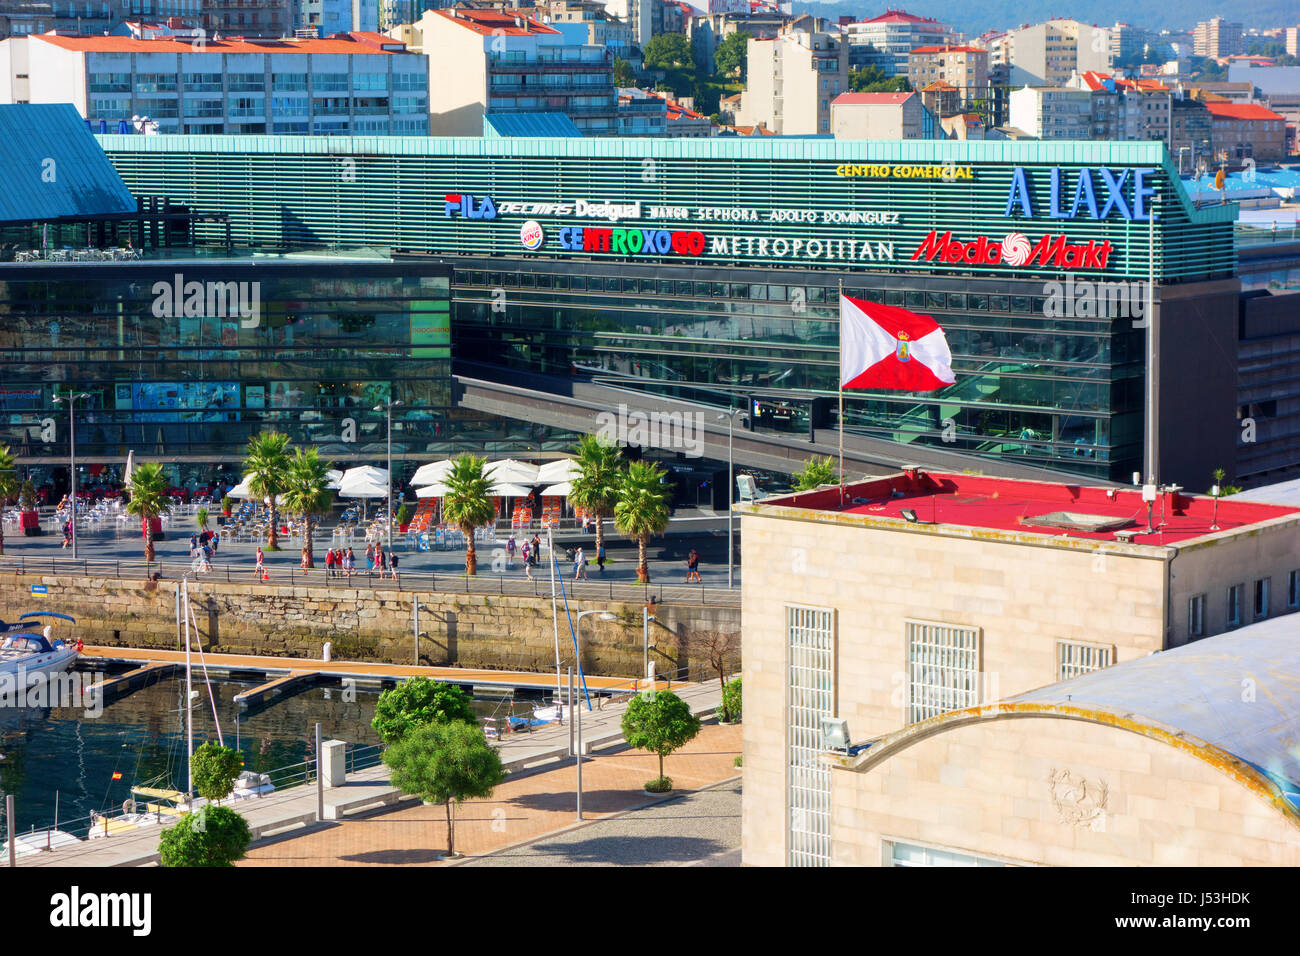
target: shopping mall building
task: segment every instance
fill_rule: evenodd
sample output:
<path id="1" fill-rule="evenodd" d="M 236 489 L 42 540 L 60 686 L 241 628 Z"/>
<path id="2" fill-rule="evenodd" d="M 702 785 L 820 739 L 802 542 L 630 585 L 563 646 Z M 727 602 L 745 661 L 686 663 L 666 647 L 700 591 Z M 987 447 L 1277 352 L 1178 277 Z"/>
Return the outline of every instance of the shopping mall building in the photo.
<path id="1" fill-rule="evenodd" d="M 696 409 L 746 408 L 753 433 L 787 444 L 792 463 L 825 446 L 837 423 L 838 291 L 931 315 L 946 329 L 958 383 L 936 393 L 851 393 L 844 404 L 850 455 L 882 467 L 913 463 L 1025 476 L 1053 471 L 1124 482 L 1143 465 L 1146 322 L 1157 324 L 1160 479 L 1201 488 L 1215 466 L 1236 471 L 1240 442 L 1239 342 L 1247 319 L 1233 236 L 1235 206 L 1193 207 L 1159 143 L 852 142 L 814 139 L 594 140 L 101 135 L 98 140 L 132 194 L 221 221 L 188 220 L 142 263 L 80 272 L 59 264 L 22 266 L 6 297 L 12 343 L 1 355 L 10 444 L 23 432 L 29 457 L 60 456 L 65 450 L 33 439 L 56 382 L 90 392 L 106 428 L 88 436 L 84 454 L 120 460 L 135 442 L 208 461 L 236 462 L 249 433 L 271 418 L 359 458 L 373 453 L 384 425 L 372 405 L 390 394 L 406 403 L 395 417 L 395 454 L 420 460 L 457 445 L 513 452 L 560 444 L 579 427 L 554 410 L 578 393 L 675 401 Z M 181 318 L 157 316 L 153 283 L 190 281 L 263 282 L 258 323 L 181 308 Z M 463 399 L 465 382 L 501 384 L 494 415 Z M 1292 376 L 1300 358 L 1270 360 Z M 1284 397 L 1273 413 L 1300 415 Z M 1272 440 L 1262 418 L 1254 440 Z M 224 420 L 209 417 L 214 393 Z"/>

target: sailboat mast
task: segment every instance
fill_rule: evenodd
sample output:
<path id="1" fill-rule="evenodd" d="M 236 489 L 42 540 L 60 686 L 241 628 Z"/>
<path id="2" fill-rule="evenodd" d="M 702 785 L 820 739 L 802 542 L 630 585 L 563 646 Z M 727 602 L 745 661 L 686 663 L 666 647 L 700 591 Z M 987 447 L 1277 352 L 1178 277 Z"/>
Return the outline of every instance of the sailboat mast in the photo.
<path id="1" fill-rule="evenodd" d="M 182 579 L 183 597 L 183 626 L 185 646 L 186 690 L 184 705 L 186 718 L 187 758 L 187 801 L 193 803 L 193 778 L 192 773 L 193 739 L 192 712 L 191 702 L 192 698 L 192 680 L 191 647 L 189 624 L 189 606 L 187 580 Z"/>

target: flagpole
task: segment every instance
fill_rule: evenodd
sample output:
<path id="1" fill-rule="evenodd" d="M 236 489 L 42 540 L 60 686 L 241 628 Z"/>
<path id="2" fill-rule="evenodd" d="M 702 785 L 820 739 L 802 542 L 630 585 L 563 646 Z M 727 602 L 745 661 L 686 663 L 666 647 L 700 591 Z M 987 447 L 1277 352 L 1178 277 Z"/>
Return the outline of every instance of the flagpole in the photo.
<path id="1" fill-rule="evenodd" d="M 842 498 L 844 483 L 844 401 L 843 378 L 843 330 L 844 332 L 842 302 L 843 298 L 842 277 L 838 283 L 838 289 L 839 295 L 838 302 L 840 317 L 840 340 L 838 382 L 839 428 L 839 483 Z"/>

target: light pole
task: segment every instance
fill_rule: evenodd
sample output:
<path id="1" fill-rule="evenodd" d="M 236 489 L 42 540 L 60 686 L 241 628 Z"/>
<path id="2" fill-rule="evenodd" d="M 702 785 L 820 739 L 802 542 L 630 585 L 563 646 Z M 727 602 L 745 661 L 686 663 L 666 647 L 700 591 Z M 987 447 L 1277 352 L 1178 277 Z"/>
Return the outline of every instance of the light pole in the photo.
<path id="1" fill-rule="evenodd" d="M 403 404 L 400 400 L 394 400 L 390 398 L 383 403 L 374 407 L 375 411 L 386 411 L 387 436 L 387 546 L 391 555 L 392 549 L 392 530 L 394 518 L 392 508 L 392 409 Z"/>
<path id="2" fill-rule="evenodd" d="M 649 625 L 650 621 L 654 620 L 654 616 L 650 614 L 648 608 L 643 605 L 643 678 L 649 678 L 649 650 L 650 646 L 649 635 Z"/>
<path id="3" fill-rule="evenodd" d="M 70 497 L 71 517 L 70 521 L 72 552 L 72 559 L 77 559 L 77 540 L 76 517 L 77 494 L 76 485 L 75 438 L 75 405 L 78 399 L 90 399 L 89 393 L 79 392 L 66 396 L 54 395 L 54 402 L 62 404 L 65 400 L 68 404 L 70 428 L 69 434 L 70 444 L 70 475 L 71 493 Z"/>
<path id="4" fill-rule="evenodd" d="M 718 416 L 719 420 L 727 419 L 728 425 L 728 589 L 734 587 L 734 536 L 733 532 L 734 512 L 734 493 L 735 489 L 734 472 L 733 435 L 735 419 L 745 416 L 744 409 L 731 409 L 726 413 Z"/>

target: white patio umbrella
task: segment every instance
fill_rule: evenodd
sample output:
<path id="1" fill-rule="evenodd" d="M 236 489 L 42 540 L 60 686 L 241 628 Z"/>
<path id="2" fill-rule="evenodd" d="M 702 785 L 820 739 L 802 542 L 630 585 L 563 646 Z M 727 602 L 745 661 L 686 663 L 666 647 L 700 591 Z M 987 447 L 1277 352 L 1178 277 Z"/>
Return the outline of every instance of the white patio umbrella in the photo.
<path id="1" fill-rule="evenodd" d="M 134 450 L 129 451 L 124 470 L 123 481 L 124 486 L 129 488 L 134 468 Z"/>
<path id="2" fill-rule="evenodd" d="M 336 469 L 328 470 L 326 475 L 327 479 L 327 488 L 331 490 L 338 490 L 344 472 Z"/>
<path id="3" fill-rule="evenodd" d="M 257 499 L 259 496 L 252 492 L 249 486 L 249 476 L 245 476 L 237 485 L 230 489 L 227 493 L 228 497 L 243 499 Z"/>
<path id="4" fill-rule="evenodd" d="M 419 467 L 408 484 L 414 487 L 419 487 L 437 483 L 446 478 L 454 466 L 454 462 L 448 458 L 440 461 L 431 462 Z"/>
<path id="5" fill-rule="evenodd" d="M 362 498 L 385 498 L 389 492 L 387 470 L 371 466 L 363 466 L 349 469 L 343 473 L 338 483 L 338 492 L 341 497 Z"/>
<path id="6" fill-rule="evenodd" d="M 567 482 L 580 475 L 581 471 L 576 461 L 572 459 L 559 459 L 543 464 L 538 470 L 537 479 L 539 483 Z"/>
<path id="7" fill-rule="evenodd" d="M 501 482 L 503 483 L 494 484 L 488 493 L 490 497 L 527 497 L 531 492 L 531 488 L 516 484 Z"/>
<path id="8" fill-rule="evenodd" d="M 571 484 L 568 480 L 563 482 L 551 485 L 543 489 L 541 493 L 544 496 L 563 496 L 567 497 L 571 492 Z"/>
<path id="9" fill-rule="evenodd" d="M 538 466 L 512 459 L 503 459 L 486 464 L 484 471 L 485 475 L 497 482 L 507 482 L 531 485 L 538 481 Z"/>
<path id="10" fill-rule="evenodd" d="M 415 493 L 417 498 L 440 498 L 445 496 L 448 490 L 446 486 L 440 483 L 436 483 L 418 488 Z"/>

